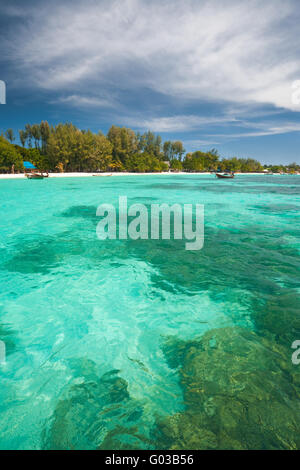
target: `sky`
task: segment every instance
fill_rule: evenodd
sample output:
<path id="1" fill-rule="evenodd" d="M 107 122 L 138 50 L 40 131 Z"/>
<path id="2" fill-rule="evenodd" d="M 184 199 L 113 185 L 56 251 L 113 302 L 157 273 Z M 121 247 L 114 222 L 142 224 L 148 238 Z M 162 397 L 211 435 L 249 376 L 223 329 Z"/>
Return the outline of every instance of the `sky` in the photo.
<path id="1" fill-rule="evenodd" d="M 36 123 L 45 120 L 54 125 L 60 122 L 72 122 L 80 128 L 106 133 L 112 124 L 129 127 L 141 132 L 150 130 L 161 135 L 164 140 L 182 140 L 186 151 L 217 149 L 223 157 L 255 158 L 266 164 L 300 162 L 300 2 L 296 0 L 249 0 L 245 2 L 237 0 L 31 0 L 0 0 L 0 79 L 6 83 L 6 104 L 0 104 L 0 133 L 12 127 L 16 134 L 28 123 Z"/>

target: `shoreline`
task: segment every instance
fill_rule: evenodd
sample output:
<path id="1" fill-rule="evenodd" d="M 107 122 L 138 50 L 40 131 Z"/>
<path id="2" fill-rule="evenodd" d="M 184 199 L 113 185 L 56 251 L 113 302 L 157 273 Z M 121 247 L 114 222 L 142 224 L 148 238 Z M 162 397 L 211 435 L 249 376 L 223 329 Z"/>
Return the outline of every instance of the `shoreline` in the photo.
<path id="1" fill-rule="evenodd" d="M 49 177 L 54 178 L 59 178 L 82 177 L 93 177 L 93 175 L 97 175 L 95 177 L 121 176 L 147 176 L 162 175 L 179 176 L 185 175 L 208 176 L 208 175 L 215 176 L 210 173 L 211 172 L 199 173 L 178 172 L 146 173 L 117 172 L 110 173 L 108 172 L 96 174 L 94 173 L 72 172 L 68 172 L 64 173 L 49 173 Z M 0 179 L 26 179 L 26 175 L 22 173 L 23 174 L 0 174 Z M 286 175 L 275 174 L 257 173 L 234 173 L 237 175 L 243 175 L 247 176 L 251 175 L 255 176 L 259 175 L 266 176 L 288 176 Z M 291 174 L 291 176 L 300 176 L 299 174 Z"/>

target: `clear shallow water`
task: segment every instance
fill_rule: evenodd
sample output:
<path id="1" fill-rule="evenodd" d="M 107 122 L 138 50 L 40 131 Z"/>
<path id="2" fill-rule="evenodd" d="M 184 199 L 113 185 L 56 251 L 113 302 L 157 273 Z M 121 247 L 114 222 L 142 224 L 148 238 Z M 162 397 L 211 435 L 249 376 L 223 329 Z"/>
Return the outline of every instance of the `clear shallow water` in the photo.
<path id="1" fill-rule="evenodd" d="M 230 353 L 232 359 L 242 353 L 243 371 L 252 366 L 252 355 L 243 355 L 244 339 L 237 332 L 254 332 L 246 341 L 254 347 L 256 368 L 264 355 L 258 352 L 261 346 L 270 351 L 276 344 L 276 362 L 280 353 L 280 363 L 270 379 L 257 388 L 262 393 L 273 384 L 282 388 L 278 406 L 287 406 L 295 414 L 298 409 L 298 368 L 291 365 L 291 342 L 297 339 L 299 308 L 299 240 L 300 178 L 296 176 L 239 176 L 233 181 L 218 181 L 212 176 L 182 175 L 159 175 L 130 177 L 53 179 L 38 181 L 0 181 L 0 238 L 0 337 L 7 345 L 7 363 L 0 367 L 1 380 L 0 399 L 0 449 L 78 448 L 135 448 L 185 447 L 224 448 L 237 446 L 233 431 L 226 431 L 226 440 L 219 428 L 223 418 L 215 413 L 215 426 L 209 431 L 215 436 L 198 441 L 180 438 L 169 423 L 175 417 L 190 422 L 188 413 L 200 415 L 199 420 L 191 426 L 194 431 L 204 416 L 210 416 L 205 405 L 217 392 L 206 389 L 200 380 L 213 365 L 217 375 L 212 379 L 225 394 L 226 387 L 222 382 L 222 355 L 216 363 L 213 349 L 211 360 L 202 355 L 207 341 L 217 341 L 222 353 L 228 338 L 237 338 Z M 182 241 L 99 241 L 96 237 L 96 207 L 103 202 L 116 204 L 121 195 L 126 195 L 129 203 L 200 203 L 205 205 L 205 247 L 200 252 L 186 252 Z M 288 447 L 296 447 L 294 423 L 286 430 L 280 417 L 270 426 Z M 199 350 L 199 361 L 205 364 L 205 370 L 190 372 L 191 361 L 189 349 Z M 198 391 L 204 389 L 207 398 L 191 399 L 188 393 L 192 386 L 186 379 L 186 374 L 193 377 Z M 267 428 L 252 446 L 259 448 L 270 447 Z M 242 412 L 235 411 L 236 421 L 243 426 Z M 201 429 L 210 427 L 205 421 Z M 239 380 L 246 387 L 245 377 Z M 260 436 L 261 428 L 253 433 Z M 231 396 L 238 392 L 229 390 Z M 218 332 L 210 339 L 211 332 Z"/>

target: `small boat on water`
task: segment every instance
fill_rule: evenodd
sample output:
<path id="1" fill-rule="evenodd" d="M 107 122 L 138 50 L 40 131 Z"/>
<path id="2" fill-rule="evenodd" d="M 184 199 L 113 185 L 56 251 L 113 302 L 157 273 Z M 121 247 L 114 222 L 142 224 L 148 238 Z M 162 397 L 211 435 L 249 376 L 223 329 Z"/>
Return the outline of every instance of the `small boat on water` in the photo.
<path id="1" fill-rule="evenodd" d="M 25 171 L 25 176 L 29 179 L 42 179 L 50 177 L 48 171 L 39 170 L 39 169 L 30 162 L 26 161 L 24 161 L 23 164 Z"/>
<path id="2" fill-rule="evenodd" d="M 228 179 L 233 179 L 235 176 L 233 172 L 229 173 L 216 173 L 217 178 Z"/>
<path id="3" fill-rule="evenodd" d="M 113 175 L 111 174 L 106 175 L 98 174 L 94 174 L 91 176 L 96 177 L 109 177 Z"/>
<path id="4" fill-rule="evenodd" d="M 39 172 L 36 172 L 32 173 L 27 173 L 26 176 L 28 179 L 42 179 L 50 177 L 48 173 Z"/>

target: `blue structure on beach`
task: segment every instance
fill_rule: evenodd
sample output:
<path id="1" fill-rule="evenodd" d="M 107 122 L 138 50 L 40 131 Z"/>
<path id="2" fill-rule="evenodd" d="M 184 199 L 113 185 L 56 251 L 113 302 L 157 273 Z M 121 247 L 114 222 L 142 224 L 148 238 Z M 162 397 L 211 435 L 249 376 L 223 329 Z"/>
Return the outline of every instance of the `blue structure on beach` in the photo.
<path id="1" fill-rule="evenodd" d="M 23 163 L 25 169 L 27 170 L 32 169 L 36 169 L 36 168 L 31 162 L 25 161 Z"/>

